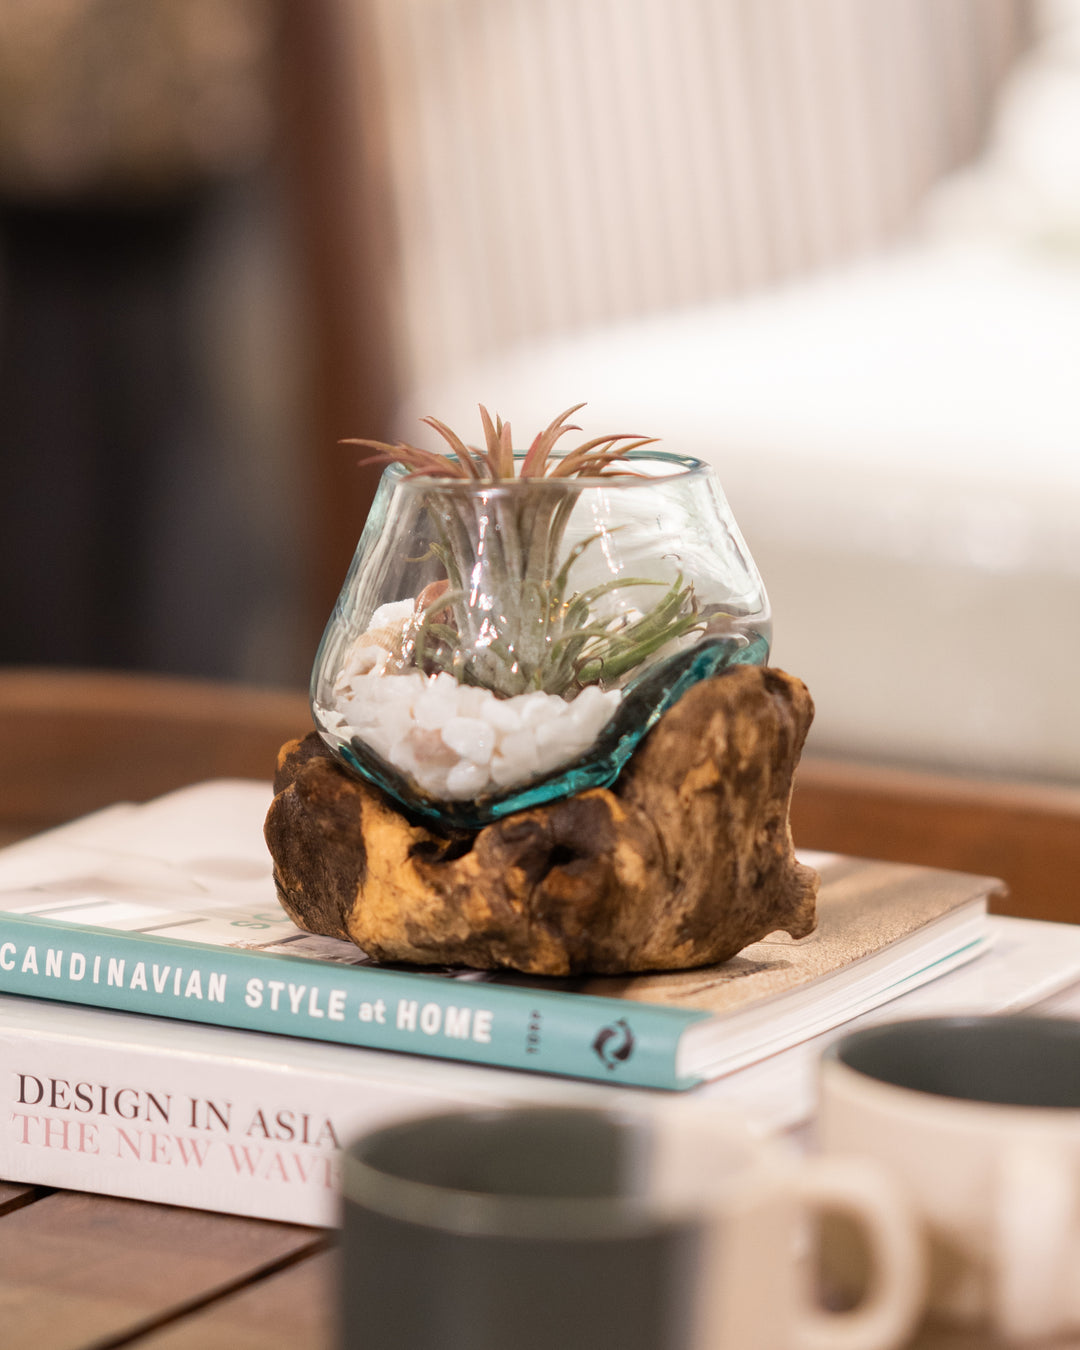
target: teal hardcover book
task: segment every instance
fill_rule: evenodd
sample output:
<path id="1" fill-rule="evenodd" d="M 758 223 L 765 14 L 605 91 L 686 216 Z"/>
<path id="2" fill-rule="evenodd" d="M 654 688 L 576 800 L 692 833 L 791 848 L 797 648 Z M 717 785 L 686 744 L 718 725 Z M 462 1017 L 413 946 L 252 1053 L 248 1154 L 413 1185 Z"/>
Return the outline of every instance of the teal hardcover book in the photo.
<path id="1" fill-rule="evenodd" d="M 277 901 L 261 829 L 272 791 L 267 784 L 226 780 L 195 785 L 142 805 L 123 804 L 0 851 L 0 992 L 217 1025 L 637 1086 L 679 1090 L 747 1065 L 868 1011 L 978 956 L 988 944 L 987 899 L 1000 883 L 954 872 L 822 855 L 806 856 L 822 875 L 817 930 L 801 942 L 776 933 L 715 968 L 631 977 L 543 980 L 467 971 L 419 970 L 374 965 L 352 943 L 305 934 L 287 918 Z"/>

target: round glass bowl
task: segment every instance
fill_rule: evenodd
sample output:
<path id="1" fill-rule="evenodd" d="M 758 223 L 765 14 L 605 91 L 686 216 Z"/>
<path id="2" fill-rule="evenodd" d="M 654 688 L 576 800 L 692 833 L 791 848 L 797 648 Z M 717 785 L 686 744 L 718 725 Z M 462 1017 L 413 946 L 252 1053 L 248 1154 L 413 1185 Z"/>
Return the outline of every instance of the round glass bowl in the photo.
<path id="1" fill-rule="evenodd" d="M 436 826 L 475 828 L 516 810 L 613 782 L 645 732 L 692 684 L 737 663 L 765 664 L 772 629 L 766 592 L 712 468 L 699 460 L 640 450 L 629 455 L 626 474 L 586 478 L 512 478 L 493 483 L 415 476 L 396 463 L 385 470 L 350 569 L 318 651 L 311 684 L 313 718 L 324 741 L 351 768 Z"/>

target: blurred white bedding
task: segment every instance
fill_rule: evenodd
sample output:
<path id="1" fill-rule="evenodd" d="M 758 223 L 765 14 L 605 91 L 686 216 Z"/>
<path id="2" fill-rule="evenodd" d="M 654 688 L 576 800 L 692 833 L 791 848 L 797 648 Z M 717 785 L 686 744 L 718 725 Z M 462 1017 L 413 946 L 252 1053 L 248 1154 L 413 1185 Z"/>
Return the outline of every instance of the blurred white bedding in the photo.
<path id="1" fill-rule="evenodd" d="M 580 420 L 588 431 L 626 430 L 661 435 L 667 448 L 713 462 L 765 579 L 775 611 L 775 662 L 807 680 L 818 709 L 811 745 L 823 751 L 1035 776 L 1080 777 L 1080 261 L 1005 241 L 967 244 L 930 241 L 770 293 L 623 324 L 508 353 L 413 394 L 399 419 L 398 433 L 416 439 L 418 417 L 430 411 L 464 432 L 477 432 L 477 401 L 499 410 L 524 440 L 565 406 L 587 398 Z"/>
<path id="2" fill-rule="evenodd" d="M 774 662 L 805 678 L 818 705 L 811 747 L 851 756 L 1038 777 L 1080 778 L 1080 0 L 1044 0 L 1034 9 L 1036 37 L 1000 89 L 982 158 L 939 184 L 906 245 L 796 283 L 519 347 L 417 388 L 402 411 L 397 431 L 414 437 L 417 417 L 429 412 L 471 432 L 480 400 L 511 419 L 522 442 L 561 408 L 586 398 L 585 429 L 659 434 L 668 448 L 713 462 L 767 585 L 775 612 Z"/>

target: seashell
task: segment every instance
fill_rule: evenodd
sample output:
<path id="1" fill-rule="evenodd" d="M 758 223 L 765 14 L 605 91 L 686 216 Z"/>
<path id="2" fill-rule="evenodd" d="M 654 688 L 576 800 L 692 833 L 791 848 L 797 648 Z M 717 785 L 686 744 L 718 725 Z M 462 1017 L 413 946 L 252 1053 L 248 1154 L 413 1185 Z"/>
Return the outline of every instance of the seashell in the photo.
<path id="1" fill-rule="evenodd" d="M 430 583 L 425 587 L 416 598 L 415 607 L 415 614 L 418 618 L 430 606 L 437 602 L 439 598 L 447 592 L 450 584 L 448 580 L 443 580 Z M 440 623 L 448 623 L 452 617 L 452 610 L 448 607 L 441 610 L 435 611 L 429 616 L 429 622 Z"/>
<path id="2" fill-rule="evenodd" d="M 398 651 L 408 626 L 408 621 L 396 626 L 388 625 L 368 630 L 357 639 L 356 645 L 360 647 L 378 646 L 392 653 Z"/>

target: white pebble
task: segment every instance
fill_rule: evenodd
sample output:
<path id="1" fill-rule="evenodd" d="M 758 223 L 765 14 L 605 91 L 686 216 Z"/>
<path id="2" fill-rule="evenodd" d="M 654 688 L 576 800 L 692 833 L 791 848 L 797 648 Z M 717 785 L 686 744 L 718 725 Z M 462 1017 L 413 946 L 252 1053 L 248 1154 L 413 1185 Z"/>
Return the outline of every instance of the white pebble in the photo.
<path id="1" fill-rule="evenodd" d="M 478 686 L 458 685 L 456 695 L 456 699 L 459 715 L 465 717 L 482 717 L 485 709 L 495 696 L 489 691 Z"/>
<path id="2" fill-rule="evenodd" d="M 435 765 L 419 764 L 411 774 L 423 792 L 430 796 L 444 799 L 447 795 L 448 769 Z"/>
<path id="3" fill-rule="evenodd" d="M 379 707 L 364 697 L 362 693 L 351 693 L 340 697 L 338 706 L 341 711 L 342 719 L 357 728 L 371 726 L 377 723 L 379 719 Z"/>
<path id="4" fill-rule="evenodd" d="M 552 719 L 534 724 L 531 731 L 538 749 L 544 751 L 551 746 L 564 743 L 568 719 L 561 718 L 557 719 Z"/>
<path id="5" fill-rule="evenodd" d="M 375 723 L 374 725 L 354 728 L 360 738 L 372 749 L 389 762 L 395 763 L 392 752 L 399 739 L 395 737 L 392 730 Z"/>
<path id="6" fill-rule="evenodd" d="M 550 717 L 559 715 L 566 710 L 568 705 L 560 698 L 540 691 L 536 691 L 519 697 L 520 701 L 517 709 L 523 725 L 529 726 L 534 725 Z"/>
<path id="7" fill-rule="evenodd" d="M 381 719 L 384 729 L 392 732 L 395 740 L 407 737 L 414 728 L 415 724 L 412 718 L 409 704 L 402 702 L 383 706 Z"/>
<path id="8" fill-rule="evenodd" d="M 609 720 L 621 701 L 621 695 L 617 689 L 606 693 L 595 686 L 587 686 L 569 706 L 566 721 L 573 727 L 582 731 L 589 739 L 593 739 L 603 725 Z"/>
<path id="9" fill-rule="evenodd" d="M 486 706 L 483 712 L 484 719 L 500 733 L 505 733 L 519 730 L 522 724 L 521 715 L 514 698 L 504 699 L 494 698 Z"/>
<path id="10" fill-rule="evenodd" d="M 535 735 L 530 728 L 523 728 L 521 731 L 509 734 L 502 738 L 499 748 L 504 761 L 511 761 L 519 766 L 520 777 L 523 782 L 537 772 L 539 765 Z"/>
<path id="11" fill-rule="evenodd" d="M 519 762 L 511 758 L 507 758 L 497 753 L 492 759 L 488 767 L 493 783 L 500 788 L 511 786 L 516 783 L 522 781 L 523 777 L 521 766 Z"/>
<path id="12" fill-rule="evenodd" d="M 441 729 L 442 741 L 461 757 L 479 765 L 489 763 L 495 747 L 495 733 L 493 728 L 485 721 L 478 718 L 456 717 L 447 722 Z"/>
<path id="13" fill-rule="evenodd" d="M 484 765 L 463 760 L 449 770 L 446 780 L 447 795 L 454 799 L 472 799 L 488 786 L 490 782 L 488 773 Z"/>
<path id="14" fill-rule="evenodd" d="M 384 706 L 407 704 L 417 693 L 412 675 L 388 675 L 371 677 L 362 685 L 366 696 L 372 703 Z"/>
<path id="15" fill-rule="evenodd" d="M 576 756 L 581 751 L 571 752 L 565 741 L 554 739 L 544 746 L 537 744 L 537 773 L 546 773 L 560 766 Z"/>
<path id="16" fill-rule="evenodd" d="M 328 730 L 335 730 L 346 727 L 348 723 L 348 719 L 340 708 L 328 709 L 320 704 L 315 704 L 314 709 L 317 719 L 322 726 Z"/>
<path id="17" fill-rule="evenodd" d="M 588 750 L 621 701 L 621 693 L 588 686 L 571 701 L 539 691 L 501 699 L 486 689 L 458 684 L 446 671 L 429 678 L 416 670 L 403 674 L 351 674 L 335 688 L 335 707 L 316 710 L 321 725 L 344 741 L 356 736 L 415 783 L 420 791 L 437 800 L 470 800 L 486 792 L 513 788 L 569 763 Z"/>
<path id="18" fill-rule="evenodd" d="M 575 758 L 589 750 L 596 740 L 596 736 L 586 730 L 567 726 L 564 736 L 556 745 L 561 746 L 561 755 L 564 760 L 569 760 Z"/>
<path id="19" fill-rule="evenodd" d="M 440 729 L 457 716 L 456 702 L 451 698 L 446 697 L 440 692 L 427 691 L 419 696 L 413 705 L 413 715 L 418 725 L 426 729 Z"/>
<path id="20" fill-rule="evenodd" d="M 387 738 L 384 731 L 381 740 L 390 739 L 390 746 L 385 756 L 396 768 L 415 777 L 423 769 L 414 753 L 408 737 L 402 736 Z"/>
<path id="21" fill-rule="evenodd" d="M 453 749 L 445 744 L 437 729 L 426 730 L 414 725 L 408 737 L 408 744 L 415 759 L 422 764 L 435 764 L 446 770 L 460 758 Z"/>
<path id="22" fill-rule="evenodd" d="M 600 700 L 604 700 L 606 696 L 599 686 L 595 684 L 584 686 L 569 706 L 572 712 L 579 714 L 584 710 L 594 708 Z"/>

